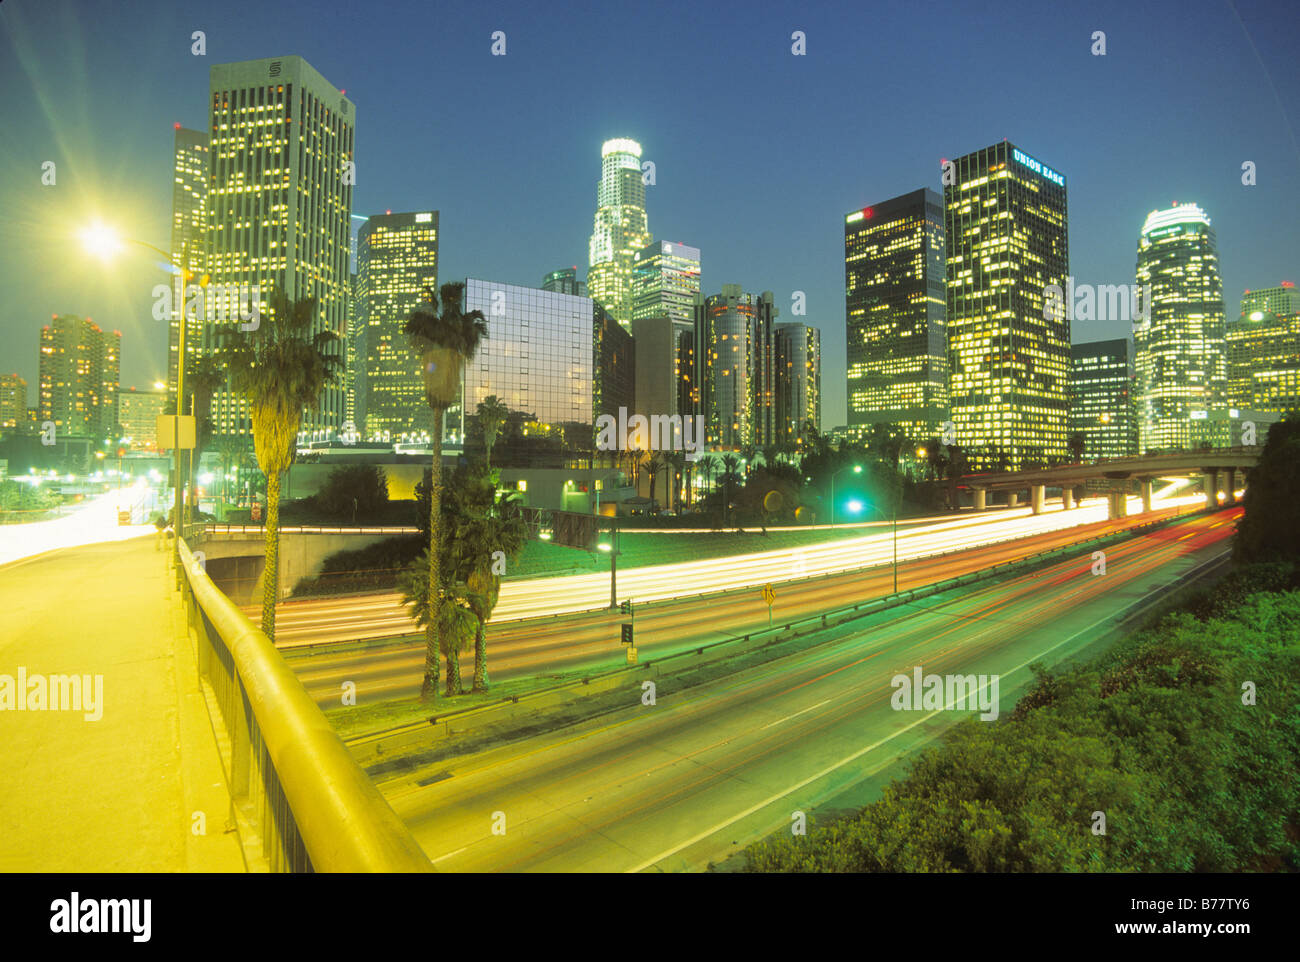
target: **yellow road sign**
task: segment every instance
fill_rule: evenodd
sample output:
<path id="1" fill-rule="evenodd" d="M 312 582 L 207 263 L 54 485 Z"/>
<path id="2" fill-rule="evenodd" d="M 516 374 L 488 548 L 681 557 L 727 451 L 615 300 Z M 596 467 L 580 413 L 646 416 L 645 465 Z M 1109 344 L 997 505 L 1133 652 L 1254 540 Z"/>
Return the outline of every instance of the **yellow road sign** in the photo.
<path id="1" fill-rule="evenodd" d="M 764 585 L 762 589 L 762 594 L 765 601 L 770 607 L 774 604 L 775 592 L 770 583 Z"/>

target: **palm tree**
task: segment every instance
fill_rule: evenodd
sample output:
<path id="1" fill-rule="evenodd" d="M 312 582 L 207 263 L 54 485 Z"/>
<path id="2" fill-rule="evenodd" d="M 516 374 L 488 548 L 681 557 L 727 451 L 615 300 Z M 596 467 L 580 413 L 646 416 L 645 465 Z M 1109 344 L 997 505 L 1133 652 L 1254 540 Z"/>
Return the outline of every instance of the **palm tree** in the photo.
<path id="1" fill-rule="evenodd" d="M 222 502 L 229 502 L 229 481 L 228 476 L 235 467 L 239 466 L 246 452 L 247 448 L 244 438 L 238 435 L 222 435 L 217 438 L 214 445 L 218 458 L 222 476 Z"/>
<path id="2" fill-rule="evenodd" d="M 403 603 L 410 608 L 412 618 L 418 626 L 440 641 L 441 652 L 446 658 L 448 668 L 445 695 L 461 694 L 461 682 L 459 666 L 459 652 L 468 648 L 477 624 L 475 608 L 483 604 L 483 600 L 466 582 L 436 578 L 434 591 L 430 593 L 430 573 L 434 570 L 429 550 L 425 549 L 405 572 L 401 585 Z M 438 663 L 435 656 L 431 675 L 427 665 L 425 683 L 436 687 L 439 677 Z"/>
<path id="3" fill-rule="evenodd" d="M 494 552 L 501 551 L 507 560 L 515 559 L 522 552 L 527 540 L 526 526 L 518 514 L 510 509 L 504 499 L 496 503 L 494 513 L 486 517 L 472 519 L 460 530 L 457 542 L 462 548 L 462 556 L 471 563 L 466 581 L 475 598 L 471 606 L 476 619 L 474 676 L 472 688 L 474 692 L 486 691 L 488 687 L 485 626 L 499 598 L 502 577 L 494 569 Z"/>
<path id="4" fill-rule="evenodd" d="M 684 451 L 672 451 L 665 456 L 669 471 L 669 510 L 673 509 L 675 504 L 677 511 L 681 510 L 681 484 L 684 472 L 688 463 Z"/>
<path id="5" fill-rule="evenodd" d="M 213 394 L 226 382 L 226 372 L 218 356 L 210 354 L 200 356 L 191 362 L 190 369 L 185 372 L 185 384 L 190 396 L 190 412 L 195 418 L 196 444 L 190 455 L 190 486 L 192 494 L 190 504 L 197 508 L 197 475 L 202 453 L 207 446 L 212 434 L 211 409 Z"/>
<path id="6" fill-rule="evenodd" d="M 723 472 L 722 476 L 725 486 L 725 497 L 724 508 L 727 527 L 730 526 L 731 495 L 733 482 L 737 477 L 740 460 L 739 456 L 733 453 L 727 453 L 722 458 Z"/>
<path id="7" fill-rule="evenodd" d="M 464 290 L 464 283 L 447 283 L 440 287 L 442 309 L 439 315 L 434 293 L 426 287 L 425 298 L 408 319 L 404 329 L 411 338 L 412 349 L 419 358 L 427 402 L 433 414 L 433 450 L 430 489 L 430 546 L 427 559 L 428 581 L 436 586 L 439 582 L 441 478 L 441 448 L 443 420 L 446 409 L 456 402 L 464 363 L 474 357 L 481 341 L 488 333 L 486 318 L 479 309 L 464 313 L 461 308 Z M 430 617 L 425 622 L 426 648 L 425 675 L 421 691 L 421 701 L 436 697 L 439 619 Z"/>
<path id="8" fill-rule="evenodd" d="M 648 460 L 646 466 L 649 473 L 649 497 L 652 503 L 655 501 L 655 496 L 657 475 L 667 467 L 667 462 L 663 456 L 659 452 L 655 452 Z"/>
<path id="9" fill-rule="evenodd" d="M 494 395 L 490 395 L 478 403 L 477 410 L 480 425 L 483 431 L 486 451 L 486 463 L 489 469 L 492 450 L 509 417 L 509 408 Z"/>
<path id="10" fill-rule="evenodd" d="M 333 330 L 314 331 L 317 303 L 315 298 L 292 299 L 279 287 L 269 294 L 269 317 L 253 330 L 223 330 L 223 346 L 217 355 L 228 370 L 231 387 L 248 400 L 256 457 L 267 481 L 267 506 L 262 630 L 274 641 L 276 605 L 279 591 L 279 504 L 280 476 L 292 463 L 304 409 L 318 410 L 323 389 L 334 380 L 341 363 L 339 355 L 326 349 L 340 340 Z"/>

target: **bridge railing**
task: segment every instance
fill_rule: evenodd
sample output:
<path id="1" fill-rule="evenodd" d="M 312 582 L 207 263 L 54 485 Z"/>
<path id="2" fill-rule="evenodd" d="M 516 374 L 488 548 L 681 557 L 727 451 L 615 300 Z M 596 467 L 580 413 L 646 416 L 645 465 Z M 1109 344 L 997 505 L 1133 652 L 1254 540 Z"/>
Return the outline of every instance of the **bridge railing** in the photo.
<path id="1" fill-rule="evenodd" d="M 260 838 L 261 855 L 272 872 L 428 872 L 433 867 L 412 835 L 331 728 L 329 722 L 270 640 L 214 585 L 182 539 L 180 553 L 185 577 L 180 580 L 187 616 L 196 637 L 199 675 L 210 684 L 224 729 L 223 764 L 246 848 Z"/>

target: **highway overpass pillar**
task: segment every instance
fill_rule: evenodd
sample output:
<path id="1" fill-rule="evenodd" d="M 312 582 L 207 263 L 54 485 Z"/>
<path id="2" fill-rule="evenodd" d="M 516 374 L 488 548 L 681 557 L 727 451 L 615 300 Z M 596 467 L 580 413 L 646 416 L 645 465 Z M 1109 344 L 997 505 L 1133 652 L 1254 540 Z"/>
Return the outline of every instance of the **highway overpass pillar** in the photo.
<path id="1" fill-rule="evenodd" d="M 984 511 L 987 506 L 987 489 L 977 488 L 973 490 L 974 502 L 974 509 L 977 511 Z"/>
<path id="2" fill-rule="evenodd" d="M 1219 473 L 1217 469 L 1208 469 L 1203 474 L 1203 488 L 1206 494 L 1207 500 L 1207 505 L 1216 505 L 1218 502 L 1218 497 Z"/>
<path id="3" fill-rule="evenodd" d="M 1007 505 L 1012 508 L 1017 507 L 1019 502 L 1019 493 L 1015 491 L 1012 491 L 1007 493 Z"/>
<path id="4" fill-rule="evenodd" d="M 1030 495 L 1031 509 L 1033 514 L 1037 515 L 1042 513 L 1044 505 L 1044 485 L 1039 484 L 1031 486 L 1030 491 Z"/>
<path id="5" fill-rule="evenodd" d="M 1149 478 L 1140 480 L 1142 503 L 1142 512 L 1147 513 L 1152 511 L 1153 482 Z"/>
<path id="6" fill-rule="evenodd" d="M 1228 468 L 1225 472 L 1225 503 L 1229 505 L 1235 504 L 1236 472 L 1235 468 Z"/>
<path id="7" fill-rule="evenodd" d="M 1117 490 L 1112 490 L 1109 495 L 1109 520 L 1118 520 L 1123 519 L 1126 515 L 1127 509 L 1126 492 L 1121 489 Z"/>
<path id="8" fill-rule="evenodd" d="M 1073 509 L 1075 505 L 1074 496 L 1074 490 L 1073 486 L 1064 486 L 1062 489 L 1063 506 L 1065 510 Z"/>

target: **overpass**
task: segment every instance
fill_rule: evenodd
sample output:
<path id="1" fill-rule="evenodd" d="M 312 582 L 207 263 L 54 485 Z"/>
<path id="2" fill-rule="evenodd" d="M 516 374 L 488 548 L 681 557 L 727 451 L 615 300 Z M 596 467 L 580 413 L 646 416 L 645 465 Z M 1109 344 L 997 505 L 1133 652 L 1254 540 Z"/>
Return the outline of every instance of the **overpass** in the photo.
<path id="1" fill-rule="evenodd" d="M 1007 492 L 1009 505 L 1016 506 L 1020 493 L 1027 492 L 1033 514 L 1042 513 L 1047 488 L 1059 488 L 1065 510 L 1076 505 L 1075 488 L 1089 481 L 1110 482 L 1110 519 L 1115 520 L 1126 515 L 1126 495 L 1135 482 L 1142 497 L 1143 513 L 1152 510 L 1153 479 L 1165 477 L 1200 477 L 1209 499 L 1219 504 L 1221 483 L 1228 504 L 1235 502 L 1235 489 L 1245 482 L 1245 472 L 1257 464 L 1260 449 L 1256 446 L 1238 446 L 1105 460 L 1009 473 L 964 475 L 957 483 L 971 489 L 975 510 L 986 510 L 989 492 Z"/>

